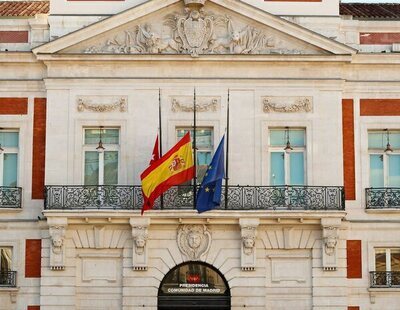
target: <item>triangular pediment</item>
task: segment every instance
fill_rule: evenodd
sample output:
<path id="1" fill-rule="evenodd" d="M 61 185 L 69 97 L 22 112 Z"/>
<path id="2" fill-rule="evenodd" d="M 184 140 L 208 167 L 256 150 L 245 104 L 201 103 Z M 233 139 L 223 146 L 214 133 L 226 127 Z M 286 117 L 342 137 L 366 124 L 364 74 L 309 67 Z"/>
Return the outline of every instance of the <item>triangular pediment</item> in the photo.
<path id="1" fill-rule="evenodd" d="M 133 8 L 34 49 L 34 54 L 89 54 L 93 55 L 104 54 L 188 54 L 194 56 L 209 54 L 219 55 L 228 54 L 272 55 L 278 54 L 297 55 L 345 55 L 356 53 L 354 49 L 315 33 L 309 30 L 236 0 L 207 0 L 203 8 L 193 7 L 186 7 L 183 0 L 153 0 Z"/>

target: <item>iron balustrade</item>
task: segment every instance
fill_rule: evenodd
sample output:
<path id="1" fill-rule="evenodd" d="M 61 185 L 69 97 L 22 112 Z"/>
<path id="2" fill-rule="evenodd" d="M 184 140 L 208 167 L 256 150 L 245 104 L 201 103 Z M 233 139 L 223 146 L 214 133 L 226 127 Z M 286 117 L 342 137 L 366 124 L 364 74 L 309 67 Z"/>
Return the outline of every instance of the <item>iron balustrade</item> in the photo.
<path id="1" fill-rule="evenodd" d="M 390 187 L 383 188 L 366 188 L 366 209 L 375 209 L 396 208 L 400 208 L 400 188 Z"/>
<path id="2" fill-rule="evenodd" d="M 381 272 L 374 271 L 370 272 L 370 284 L 371 288 L 388 288 L 395 287 L 400 288 L 400 271 L 383 271 Z"/>
<path id="3" fill-rule="evenodd" d="M 18 187 L 14 187 L 0 186 L 0 208 L 21 208 L 22 188 Z"/>
<path id="4" fill-rule="evenodd" d="M 16 276 L 17 272 L 15 271 L 0 271 L 0 287 L 16 287 Z"/>
<path id="5" fill-rule="evenodd" d="M 228 186 L 228 202 L 225 208 L 225 192 L 223 188 L 220 210 L 313 210 L 322 211 L 327 210 L 332 211 L 345 210 L 344 188 L 339 186 L 237 186 Z M 140 210 L 143 205 L 143 199 L 141 186 L 105 185 L 101 186 L 71 185 L 63 186 L 45 186 L 45 210 L 84 210 L 89 209 Z M 176 210 L 181 209 L 193 209 L 193 185 L 183 185 L 173 187 L 163 194 L 162 205 L 161 200 L 157 199 L 154 209 Z"/>

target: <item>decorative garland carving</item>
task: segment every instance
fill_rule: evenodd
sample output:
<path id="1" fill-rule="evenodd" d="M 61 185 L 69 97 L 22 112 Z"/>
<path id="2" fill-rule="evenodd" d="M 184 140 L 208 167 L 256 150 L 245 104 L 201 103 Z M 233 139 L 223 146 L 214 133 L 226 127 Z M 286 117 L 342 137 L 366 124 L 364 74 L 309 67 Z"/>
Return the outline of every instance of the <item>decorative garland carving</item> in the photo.
<path id="1" fill-rule="evenodd" d="M 118 109 L 119 109 L 120 112 L 126 112 L 127 108 L 127 99 L 123 97 L 118 100 L 118 101 L 108 104 L 92 103 L 88 98 L 86 102 L 84 98 L 78 98 L 77 109 L 80 113 L 86 110 L 94 112 L 102 113 L 107 112 L 112 112 Z"/>
<path id="2" fill-rule="evenodd" d="M 210 102 L 208 98 L 203 98 L 208 101 L 203 103 L 201 102 L 197 104 L 196 105 L 196 112 L 209 112 L 207 111 L 216 112 L 218 108 L 218 106 L 219 100 L 216 98 L 211 98 Z M 171 108 L 172 112 L 193 112 L 194 110 L 193 104 L 191 105 L 186 105 L 182 103 L 181 102 L 178 98 L 172 98 Z"/>
<path id="3" fill-rule="evenodd" d="M 266 113 L 276 112 L 281 113 L 285 113 L 308 112 L 312 112 L 312 97 L 263 97 L 263 111 Z"/>
<path id="4" fill-rule="evenodd" d="M 265 33 L 260 29 L 247 25 L 240 27 L 230 16 L 216 15 L 201 8 L 205 1 L 185 0 L 186 7 L 183 12 L 165 15 L 164 24 L 171 31 L 168 35 L 162 29 L 152 30 L 161 27 L 156 24 L 138 24 L 132 29 L 125 30 L 122 34 L 118 34 L 101 44 L 87 47 L 83 52 L 91 54 L 109 53 L 114 54 L 188 54 L 193 57 L 197 57 L 202 54 L 302 54 L 306 51 L 295 49 L 285 48 L 276 44 L 277 38 L 270 34 Z"/>
<path id="5" fill-rule="evenodd" d="M 211 245 L 211 234 L 205 225 L 202 225 L 183 225 L 178 229 L 177 239 L 178 247 L 181 253 L 185 255 L 187 260 L 200 260 L 203 256 L 207 254 Z"/>

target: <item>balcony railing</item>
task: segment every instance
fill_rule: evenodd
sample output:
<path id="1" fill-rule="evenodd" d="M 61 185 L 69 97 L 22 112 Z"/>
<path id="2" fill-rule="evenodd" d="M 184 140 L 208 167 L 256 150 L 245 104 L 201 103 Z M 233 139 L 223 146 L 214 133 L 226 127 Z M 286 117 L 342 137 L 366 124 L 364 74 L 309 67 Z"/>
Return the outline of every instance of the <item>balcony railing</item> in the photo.
<path id="1" fill-rule="evenodd" d="M 343 187 L 325 186 L 229 186 L 227 193 L 227 202 L 225 206 L 225 189 L 223 189 L 222 201 L 219 210 L 315 210 L 322 211 L 327 210 L 331 211 L 344 210 L 345 204 Z M 80 186 L 71 185 L 67 186 L 45 186 L 45 210 L 78 210 L 93 209 L 138 210 L 142 208 L 143 200 L 141 186 L 122 186 L 118 185 L 98 186 Z M 180 209 L 193 209 L 193 186 L 175 186 L 166 192 L 161 199 L 156 200 L 155 209 L 175 210 Z"/>
<path id="2" fill-rule="evenodd" d="M 16 276 L 17 272 L 15 271 L 0 271 L 0 287 L 16 287 Z"/>
<path id="3" fill-rule="evenodd" d="M 12 187 L 0 186 L 0 209 L 3 208 L 21 208 L 21 206 L 22 188 L 18 187 Z"/>
<path id="4" fill-rule="evenodd" d="M 400 188 L 388 187 L 383 188 L 366 188 L 366 209 L 377 209 L 396 208 L 400 208 Z"/>
<path id="5" fill-rule="evenodd" d="M 394 272 L 395 271 L 390 272 L 386 271 L 381 272 L 373 271 L 374 272 L 370 272 L 370 278 L 371 288 L 392 288 L 390 287 L 400 288 L 400 271 Z"/>

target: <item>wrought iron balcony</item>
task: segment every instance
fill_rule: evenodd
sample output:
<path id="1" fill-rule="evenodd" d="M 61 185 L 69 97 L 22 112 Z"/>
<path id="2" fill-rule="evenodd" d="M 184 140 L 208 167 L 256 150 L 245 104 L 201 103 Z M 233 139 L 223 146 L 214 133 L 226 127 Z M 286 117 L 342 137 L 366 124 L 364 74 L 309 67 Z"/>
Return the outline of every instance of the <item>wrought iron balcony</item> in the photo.
<path id="1" fill-rule="evenodd" d="M 15 271 L 0 271 L 0 287 L 16 287 L 16 276 L 17 272 Z"/>
<path id="2" fill-rule="evenodd" d="M 344 192 L 343 187 L 325 186 L 228 186 L 227 201 L 225 205 L 225 190 L 224 188 L 220 210 L 302 210 L 333 211 L 344 210 L 345 206 Z M 45 210 L 82 210 L 91 209 L 138 210 L 142 208 L 143 200 L 141 186 L 122 186 L 118 185 L 96 186 L 71 185 L 67 186 L 45 186 Z M 162 198 L 156 201 L 155 209 L 175 210 L 180 209 L 193 209 L 193 185 L 174 186 L 165 193 Z"/>
<path id="3" fill-rule="evenodd" d="M 400 271 L 394 272 L 395 271 L 390 272 L 386 271 L 381 272 L 373 271 L 374 272 L 370 272 L 370 284 L 371 288 L 389 288 L 393 287 L 396 288 L 400 288 Z"/>
<path id="4" fill-rule="evenodd" d="M 3 208 L 21 208 L 21 206 L 22 188 L 18 187 L 12 187 L 0 186 L 0 209 Z"/>
<path id="5" fill-rule="evenodd" d="M 366 188 L 366 209 L 377 209 L 396 208 L 400 208 L 400 188 L 388 187 L 383 188 Z"/>

